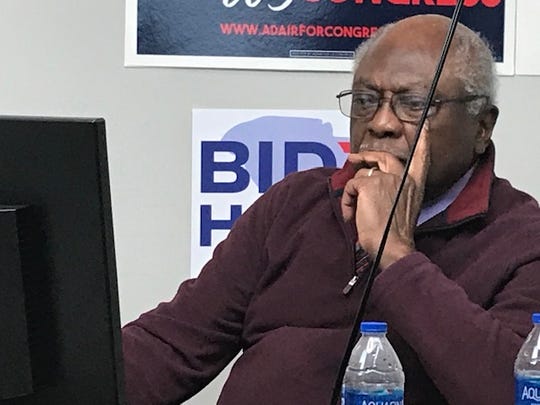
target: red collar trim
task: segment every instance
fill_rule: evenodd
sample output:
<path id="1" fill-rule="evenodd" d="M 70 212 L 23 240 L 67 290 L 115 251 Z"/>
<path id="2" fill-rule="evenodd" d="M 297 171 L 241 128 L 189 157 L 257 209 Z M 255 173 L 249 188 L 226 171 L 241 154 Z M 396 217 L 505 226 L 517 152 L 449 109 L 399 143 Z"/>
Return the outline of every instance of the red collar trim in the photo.
<path id="1" fill-rule="evenodd" d="M 450 225 L 461 222 L 469 218 L 477 216 L 486 213 L 488 209 L 491 186 L 494 176 L 494 172 L 495 150 L 492 141 L 484 154 L 480 156 L 477 166 L 471 178 L 465 187 L 456 199 L 443 214 L 443 218 L 439 215 L 425 223 L 426 227 Z M 354 167 L 350 162 L 346 161 L 343 168 L 333 173 L 330 179 L 332 189 L 336 195 L 341 195 L 346 182 L 353 177 L 355 172 Z"/>
<path id="2" fill-rule="evenodd" d="M 446 211 L 446 223 L 451 224 L 459 222 L 471 217 L 486 213 L 489 207 L 489 203 L 491 186 L 494 176 L 494 170 L 495 150 L 492 142 L 486 151 L 479 159 L 478 165 L 466 186 Z"/>
<path id="3" fill-rule="evenodd" d="M 334 172 L 330 178 L 331 189 L 335 192 L 342 192 L 348 180 L 354 177 L 355 171 L 354 166 L 347 159 L 342 169 L 340 169 Z"/>

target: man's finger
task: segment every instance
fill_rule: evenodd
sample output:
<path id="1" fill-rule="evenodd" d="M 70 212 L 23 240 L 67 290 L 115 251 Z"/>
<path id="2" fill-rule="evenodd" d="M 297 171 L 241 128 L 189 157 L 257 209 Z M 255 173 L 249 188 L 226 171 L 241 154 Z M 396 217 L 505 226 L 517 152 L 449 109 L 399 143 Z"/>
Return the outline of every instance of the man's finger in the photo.
<path id="1" fill-rule="evenodd" d="M 426 121 L 421 131 L 420 137 L 413 157 L 409 171 L 409 175 L 414 181 L 417 187 L 422 190 L 424 189 L 426 180 L 430 165 L 430 138 L 428 121 Z"/>
<path id="2" fill-rule="evenodd" d="M 356 180 L 350 179 L 346 184 L 343 190 L 343 194 L 341 200 L 341 205 L 342 213 L 343 217 L 346 222 L 353 219 L 356 209 L 356 201 L 358 194 L 358 190 L 359 186 Z"/>
<path id="3" fill-rule="evenodd" d="M 348 161 L 358 168 L 356 169 L 376 167 L 383 172 L 392 174 L 401 175 L 403 171 L 403 164 L 399 159 L 399 158 L 388 152 L 382 151 L 363 151 L 356 153 L 348 155 Z"/>

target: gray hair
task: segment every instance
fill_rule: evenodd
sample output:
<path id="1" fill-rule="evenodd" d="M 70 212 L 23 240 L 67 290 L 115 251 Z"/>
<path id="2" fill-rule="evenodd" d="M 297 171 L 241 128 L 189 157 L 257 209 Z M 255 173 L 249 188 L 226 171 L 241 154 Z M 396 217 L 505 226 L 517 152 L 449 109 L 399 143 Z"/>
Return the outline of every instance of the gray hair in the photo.
<path id="1" fill-rule="evenodd" d="M 471 101 L 467 103 L 467 110 L 470 115 L 475 116 L 479 114 L 485 106 L 495 103 L 497 94 L 497 78 L 495 61 L 489 44 L 481 36 L 460 23 L 453 40 L 453 61 L 455 65 L 455 75 L 462 82 L 464 91 L 468 94 L 483 95 L 488 99 L 479 99 Z M 365 41 L 356 49 L 354 61 L 354 70 L 355 72 L 362 59 L 368 51 L 384 33 L 396 24 L 392 23 L 379 28 L 369 39 Z"/>

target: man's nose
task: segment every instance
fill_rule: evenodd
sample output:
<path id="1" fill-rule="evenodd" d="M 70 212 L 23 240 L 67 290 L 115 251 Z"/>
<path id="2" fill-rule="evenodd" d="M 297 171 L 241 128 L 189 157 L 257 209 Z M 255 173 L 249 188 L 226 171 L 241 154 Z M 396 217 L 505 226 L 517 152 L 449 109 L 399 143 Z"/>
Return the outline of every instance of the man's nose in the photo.
<path id="1" fill-rule="evenodd" d="M 402 131 L 403 125 L 402 121 L 398 118 L 393 110 L 389 98 L 381 101 L 381 104 L 370 121 L 368 123 L 368 129 L 371 134 L 376 137 L 399 137 Z"/>

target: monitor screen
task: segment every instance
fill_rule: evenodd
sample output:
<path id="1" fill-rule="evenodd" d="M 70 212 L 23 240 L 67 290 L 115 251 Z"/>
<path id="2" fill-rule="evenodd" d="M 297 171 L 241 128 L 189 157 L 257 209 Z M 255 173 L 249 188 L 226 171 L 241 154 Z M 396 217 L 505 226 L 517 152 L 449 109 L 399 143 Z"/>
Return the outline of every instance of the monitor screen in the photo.
<path id="1" fill-rule="evenodd" d="M 94 405 L 123 404 L 120 322 L 104 119 L 16 117 L 0 117 L 0 234 L 0 306 L 0 315 L 3 325 L 0 329 L 0 404 L 21 405 Z"/>

